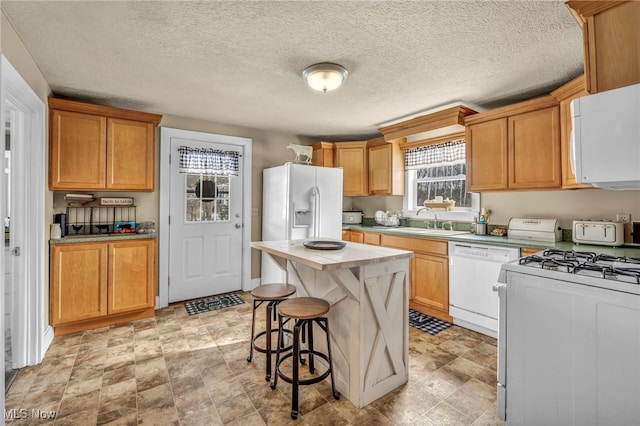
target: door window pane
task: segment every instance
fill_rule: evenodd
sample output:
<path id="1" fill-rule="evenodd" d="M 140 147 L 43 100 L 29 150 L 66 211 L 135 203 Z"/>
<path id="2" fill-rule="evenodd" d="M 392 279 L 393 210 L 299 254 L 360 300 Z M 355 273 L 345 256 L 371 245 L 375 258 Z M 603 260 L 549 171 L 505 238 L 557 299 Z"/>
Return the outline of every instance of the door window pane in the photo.
<path id="1" fill-rule="evenodd" d="M 229 220 L 229 180 L 228 176 L 224 176 L 205 174 L 185 174 L 185 222 L 216 222 Z"/>

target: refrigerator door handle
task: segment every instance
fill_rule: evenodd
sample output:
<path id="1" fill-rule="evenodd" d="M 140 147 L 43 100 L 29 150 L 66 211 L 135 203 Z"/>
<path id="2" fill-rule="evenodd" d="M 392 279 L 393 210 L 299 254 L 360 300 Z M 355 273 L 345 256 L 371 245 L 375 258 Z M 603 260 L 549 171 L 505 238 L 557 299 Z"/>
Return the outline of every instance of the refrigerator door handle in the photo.
<path id="1" fill-rule="evenodd" d="M 319 187 L 315 186 L 311 188 L 311 193 L 312 215 L 312 228 L 310 234 L 310 238 L 320 238 L 320 213 L 321 209 L 320 206 L 321 200 Z"/>

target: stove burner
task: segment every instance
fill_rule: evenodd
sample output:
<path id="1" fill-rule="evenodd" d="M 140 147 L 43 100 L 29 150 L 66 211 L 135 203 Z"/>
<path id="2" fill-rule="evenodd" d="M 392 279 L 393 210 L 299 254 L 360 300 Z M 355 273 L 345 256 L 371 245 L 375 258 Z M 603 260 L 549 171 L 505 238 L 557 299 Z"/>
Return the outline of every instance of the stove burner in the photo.
<path id="1" fill-rule="evenodd" d="M 568 250 L 556 249 L 548 249 L 543 252 L 543 256 L 554 257 L 556 258 L 559 257 L 566 259 L 578 260 L 589 261 L 589 262 L 594 261 L 597 256 L 594 252 L 584 252 Z"/>
<path id="2" fill-rule="evenodd" d="M 622 268 L 611 268 L 611 273 L 630 277 L 635 278 L 636 283 L 640 285 L 640 270 L 636 269 Z"/>
<path id="3" fill-rule="evenodd" d="M 608 254 L 598 254 L 591 252 L 585 252 L 556 249 L 547 249 L 541 253 L 524 257 L 519 260 L 519 264 L 550 270 L 583 275 L 597 276 L 604 279 L 632 282 L 640 284 L 640 258 L 630 258 L 623 256 L 619 256 Z"/>
<path id="4" fill-rule="evenodd" d="M 537 263 L 542 263 L 548 259 L 544 257 L 537 255 L 531 255 L 519 259 L 519 264 L 524 265 L 522 264 Z"/>
<path id="5" fill-rule="evenodd" d="M 595 261 L 611 262 L 615 262 L 633 264 L 640 264 L 640 258 L 631 258 L 623 256 L 618 256 L 606 254 L 601 254 L 596 257 Z"/>

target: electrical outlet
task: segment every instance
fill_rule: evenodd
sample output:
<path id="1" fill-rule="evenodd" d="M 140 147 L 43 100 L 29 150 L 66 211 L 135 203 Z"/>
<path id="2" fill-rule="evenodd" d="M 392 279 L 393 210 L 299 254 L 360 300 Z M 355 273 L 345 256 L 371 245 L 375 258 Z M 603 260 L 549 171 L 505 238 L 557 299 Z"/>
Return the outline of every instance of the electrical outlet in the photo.
<path id="1" fill-rule="evenodd" d="M 259 215 L 258 208 L 252 208 L 251 210 L 251 214 L 253 217 L 257 217 Z"/>
<path id="2" fill-rule="evenodd" d="M 630 223 L 631 219 L 631 214 L 627 213 L 617 213 L 616 217 L 616 221 L 626 223 Z"/>

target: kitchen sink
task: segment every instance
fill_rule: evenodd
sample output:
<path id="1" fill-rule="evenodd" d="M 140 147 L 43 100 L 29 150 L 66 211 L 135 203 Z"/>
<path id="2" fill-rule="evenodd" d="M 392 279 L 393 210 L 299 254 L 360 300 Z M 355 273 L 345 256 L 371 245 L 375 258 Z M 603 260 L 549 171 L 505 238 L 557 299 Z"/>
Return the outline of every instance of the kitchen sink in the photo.
<path id="1" fill-rule="evenodd" d="M 465 231 L 452 230 L 436 229 L 431 229 L 415 227 L 404 227 L 402 228 L 389 228 L 394 232 L 405 233 L 410 234 L 442 236 L 449 236 L 463 234 L 468 234 L 471 232 Z"/>

